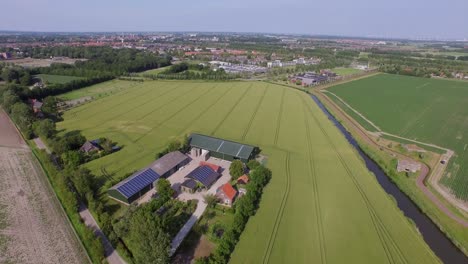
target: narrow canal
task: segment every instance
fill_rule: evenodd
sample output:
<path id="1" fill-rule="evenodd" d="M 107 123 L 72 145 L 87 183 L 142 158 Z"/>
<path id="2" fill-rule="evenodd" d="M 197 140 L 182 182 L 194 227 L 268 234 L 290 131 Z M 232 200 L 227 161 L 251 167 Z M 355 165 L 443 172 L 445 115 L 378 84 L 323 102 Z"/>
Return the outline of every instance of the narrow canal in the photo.
<path id="1" fill-rule="evenodd" d="M 348 141 L 358 152 L 360 156 L 364 159 L 366 166 L 376 177 L 379 183 L 386 192 L 394 197 L 397 202 L 398 207 L 402 210 L 405 216 L 413 220 L 426 242 L 433 251 L 444 263 L 451 264 L 464 264 L 468 263 L 468 257 L 455 246 L 440 230 L 431 220 L 430 218 L 420 211 L 416 204 L 391 181 L 380 167 L 361 150 L 356 141 L 348 131 L 334 117 L 325 107 L 316 96 L 311 95 L 312 98 L 319 107 L 342 133 Z"/>

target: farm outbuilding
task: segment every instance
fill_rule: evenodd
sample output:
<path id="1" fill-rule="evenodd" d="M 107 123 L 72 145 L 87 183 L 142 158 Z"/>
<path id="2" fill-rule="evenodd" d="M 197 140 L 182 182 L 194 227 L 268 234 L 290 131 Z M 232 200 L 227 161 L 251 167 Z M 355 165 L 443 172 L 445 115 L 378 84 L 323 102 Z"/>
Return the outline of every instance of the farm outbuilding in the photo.
<path id="1" fill-rule="evenodd" d="M 112 187 L 108 191 L 108 195 L 112 198 L 121 202 L 125 204 L 130 204 L 142 196 L 154 187 L 155 182 L 160 178 L 160 175 L 150 168 L 146 168 L 136 173 L 119 183 Z"/>
<path id="2" fill-rule="evenodd" d="M 200 166 L 196 168 L 187 175 L 186 178 L 192 179 L 194 180 L 204 187 L 204 188 L 209 189 L 214 182 L 220 177 L 220 174 L 212 169 L 211 167 L 204 165 L 205 166 Z"/>
<path id="3" fill-rule="evenodd" d="M 186 165 L 190 161 L 189 157 L 179 151 L 174 151 L 165 155 L 157 160 L 153 163 L 152 163 L 150 167 L 163 178 L 167 178 L 168 177 L 174 173 L 180 168 Z"/>
<path id="4" fill-rule="evenodd" d="M 226 160 L 231 161 L 237 159 L 247 163 L 250 159 L 254 158 L 256 147 L 248 145 L 226 140 L 208 136 L 199 134 L 192 134 L 190 138 L 190 145 L 192 148 L 192 153 L 196 156 L 204 155 L 208 155 L 209 151 L 209 156 Z"/>

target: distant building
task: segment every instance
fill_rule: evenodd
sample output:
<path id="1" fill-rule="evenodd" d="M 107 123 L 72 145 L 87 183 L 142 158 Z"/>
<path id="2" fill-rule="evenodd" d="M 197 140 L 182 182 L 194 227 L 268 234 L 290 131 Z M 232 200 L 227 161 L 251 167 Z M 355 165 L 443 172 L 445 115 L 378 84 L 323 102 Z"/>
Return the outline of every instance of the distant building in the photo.
<path id="1" fill-rule="evenodd" d="M 216 195 L 222 204 L 230 207 L 232 206 L 237 195 L 237 190 L 235 190 L 231 184 L 227 183 L 218 188 L 216 192 Z"/>
<path id="2" fill-rule="evenodd" d="M 410 172 L 414 173 L 420 170 L 421 168 L 421 164 L 419 163 L 408 160 L 398 160 L 397 169 L 398 172 Z"/>
<path id="3" fill-rule="evenodd" d="M 174 173 L 180 168 L 184 166 L 189 163 L 190 159 L 189 157 L 179 151 L 174 151 L 165 155 L 154 162 L 150 165 L 151 170 L 152 169 L 161 176 L 161 177 L 166 178 L 170 176 Z"/>
<path id="4" fill-rule="evenodd" d="M 11 53 L 7 52 L 2 52 L 4 53 L 0 53 L 0 59 L 6 59 L 4 60 L 8 59 L 11 59 L 12 57 Z"/>

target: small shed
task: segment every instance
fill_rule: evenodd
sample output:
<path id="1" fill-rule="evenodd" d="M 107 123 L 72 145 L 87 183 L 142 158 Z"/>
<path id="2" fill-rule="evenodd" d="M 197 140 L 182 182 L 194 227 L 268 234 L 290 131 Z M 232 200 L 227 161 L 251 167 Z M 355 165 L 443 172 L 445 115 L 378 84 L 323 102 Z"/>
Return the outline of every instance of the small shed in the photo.
<path id="1" fill-rule="evenodd" d="M 186 179 L 181 185 L 181 191 L 190 193 L 194 193 L 196 190 L 197 186 L 197 182 L 195 180 L 191 179 Z"/>

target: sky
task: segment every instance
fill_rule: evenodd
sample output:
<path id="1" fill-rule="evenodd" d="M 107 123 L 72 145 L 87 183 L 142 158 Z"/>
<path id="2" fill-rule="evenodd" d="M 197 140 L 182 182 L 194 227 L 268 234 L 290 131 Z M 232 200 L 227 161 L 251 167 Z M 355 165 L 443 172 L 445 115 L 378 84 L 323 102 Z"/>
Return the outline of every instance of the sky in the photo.
<path id="1" fill-rule="evenodd" d="M 468 39 L 468 0 L 320 0 L 175 0 L 13 0 L 0 0 L 1 5 L 0 22 L 0 30 L 31 31 L 89 32 L 106 31 L 120 32 L 139 31 L 183 31 L 206 32 L 249 32 L 282 33 L 393 38 L 407 38 Z"/>

